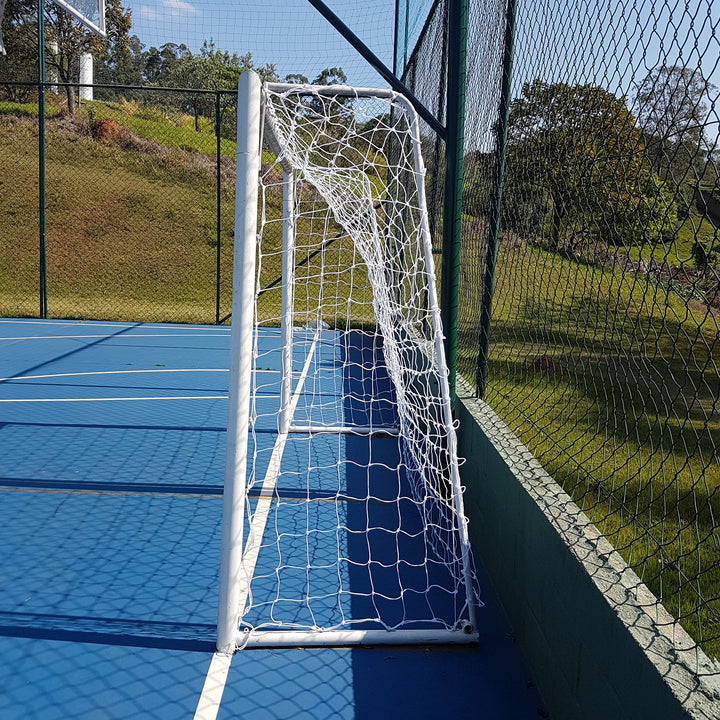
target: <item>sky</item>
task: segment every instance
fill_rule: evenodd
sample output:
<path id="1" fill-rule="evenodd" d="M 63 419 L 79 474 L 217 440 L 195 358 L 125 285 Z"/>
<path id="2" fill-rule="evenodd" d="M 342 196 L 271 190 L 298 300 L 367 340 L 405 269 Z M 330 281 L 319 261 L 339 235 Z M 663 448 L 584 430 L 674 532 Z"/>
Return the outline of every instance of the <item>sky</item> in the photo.
<path id="1" fill-rule="evenodd" d="M 386 87 L 385 83 L 350 46 L 306 0 L 244 0 L 240 1 L 200 0 L 125 0 L 124 4 L 132 11 L 133 31 L 146 46 L 159 46 L 167 42 L 184 43 L 196 52 L 205 40 L 214 42 L 217 48 L 242 55 L 250 51 L 255 65 L 275 64 L 280 78 L 289 73 L 301 73 L 312 79 L 326 67 L 343 67 L 350 84 Z M 395 2 L 391 0 L 363 0 L 362 4 L 347 0 L 329 0 L 328 4 L 363 40 L 388 67 L 392 67 Z"/>
<path id="2" fill-rule="evenodd" d="M 720 2 L 713 0 L 625 0 L 519 0 L 512 96 L 517 97 L 524 83 L 540 77 L 549 82 L 595 83 L 628 100 L 629 105 L 645 75 L 661 65 L 683 65 L 697 69 L 716 86 L 720 88 Z M 133 31 L 147 47 L 168 42 L 184 43 L 197 52 L 205 40 L 212 40 L 217 48 L 243 55 L 250 51 L 255 65 L 274 64 L 281 79 L 288 73 L 300 73 L 312 80 L 325 67 L 343 67 L 350 85 L 384 87 L 388 85 L 306 0 L 123 0 L 132 13 Z M 471 0 L 470 45 L 468 53 L 468 69 L 471 81 L 481 86 L 489 106 L 486 113 L 470 108 L 467 121 L 476 139 L 468 138 L 471 145 L 480 146 L 487 144 L 496 106 L 499 59 L 502 54 L 503 13 L 507 0 Z M 390 69 L 393 64 L 393 39 L 395 28 L 395 0 L 324 0 Z M 421 29 L 433 0 L 399 0 L 401 34 L 406 21 L 411 46 Z M 719 134 L 720 99 L 714 90 L 709 117 L 709 135 L 715 137 Z"/>

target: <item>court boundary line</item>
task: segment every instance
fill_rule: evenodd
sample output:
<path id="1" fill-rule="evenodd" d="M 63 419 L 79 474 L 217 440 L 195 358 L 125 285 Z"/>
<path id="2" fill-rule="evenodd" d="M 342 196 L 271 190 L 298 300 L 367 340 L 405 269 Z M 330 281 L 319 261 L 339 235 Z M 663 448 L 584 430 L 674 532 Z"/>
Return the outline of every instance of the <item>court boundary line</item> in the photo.
<path id="1" fill-rule="evenodd" d="M 135 397 L 112 397 L 90 398 L 28 398 L 0 399 L 0 403 L 40 403 L 44 402 L 49 403 L 72 402 L 112 402 L 135 401 L 177 400 L 208 400 L 227 399 L 229 395 L 225 395 L 199 396 L 157 396 Z"/>
<path id="2" fill-rule="evenodd" d="M 254 539 L 258 534 L 261 540 L 264 533 L 285 447 L 288 437 L 288 431 L 278 434 L 263 481 L 242 557 L 244 580 L 240 590 L 238 617 L 242 615 L 246 604 L 255 567 L 259 553 L 261 542 L 255 543 Z M 193 720 L 215 720 L 220 707 L 233 655 L 215 652 L 206 677 Z M 315 351 L 317 340 L 317 334 L 310 348 L 288 409 L 291 418 L 299 400 Z"/>
<path id="3" fill-rule="evenodd" d="M 240 589 L 238 608 L 238 617 L 243 615 L 256 565 L 262 540 L 274 495 L 282 459 L 289 435 L 288 429 L 278 434 L 260 490 L 260 494 L 255 510 L 242 557 L 242 562 L 244 573 L 243 585 Z M 301 394 L 315 353 L 318 339 L 316 334 L 309 351 L 288 408 L 288 417 L 292 418 L 296 409 Z M 256 537 L 259 541 L 255 542 Z"/>
<path id="4" fill-rule="evenodd" d="M 169 368 L 153 368 L 151 369 L 117 370 L 107 371 L 92 371 L 50 374 L 19 376 L 13 376 L 4 378 L 0 378 L 0 382 L 4 382 L 24 380 L 45 379 L 67 377 L 75 377 L 126 374 L 161 373 L 188 372 L 222 372 L 226 373 L 230 370 L 221 368 L 179 368 L 175 369 Z"/>
<path id="5" fill-rule="evenodd" d="M 194 715 L 193 720 L 215 720 L 220 707 L 233 655 L 214 652 L 205 679 Z"/>
<path id="6" fill-rule="evenodd" d="M 101 321 L 93 320 L 89 321 L 83 320 L 61 319 L 19 318 L 0 318 L 0 324 L 25 324 L 59 326 L 109 327 L 128 326 L 134 327 L 138 325 L 138 321 Z M 150 323 L 140 322 L 142 326 L 157 328 L 168 327 L 174 329 L 187 329 L 206 330 L 210 328 L 222 329 L 230 332 L 231 326 L 226 325 L 204 324 L 166 323 L 148 322 Z"/>
<path id="7" fill-rule="evenodd" d="M 120 335 L 119 333 L 98 335 L 91 334 L 71 335 L 48 335 L 26 336 L 10 337 L 0 336 L 0 342 L 5 341 L 47 340 L 68 339 L 112 339 Z M 123 335 L 123 339 L 128 338 L 136 339 L 143 338 L 154 338 L 158 337 L 162 338 L 177 337 L 216 337 L 218 333 L 213 333 L 205 332 L 204 334 L 196 333 L 190 333 L 174 332 L 172 333 L 141 333 L 130 335 Z M 134 329 L 138 326 L 122 326 L 127 329 Z"/>

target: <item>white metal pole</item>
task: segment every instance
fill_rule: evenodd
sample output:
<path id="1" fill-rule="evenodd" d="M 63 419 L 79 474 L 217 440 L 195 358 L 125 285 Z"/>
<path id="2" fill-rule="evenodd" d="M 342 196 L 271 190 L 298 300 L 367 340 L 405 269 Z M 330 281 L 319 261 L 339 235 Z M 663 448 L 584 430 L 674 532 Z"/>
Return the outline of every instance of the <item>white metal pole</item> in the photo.
<path id="1" fill-rule="evenodd" d="M 94 81 L 93 56 L 89 53 L 82 53 L 80 56 L 79 79 L 79 98 L 83 101 L 92 101 L 94 97 L 93 85 Z"/>
<path id="2" fill-rule="evenodd" d="M 453 504 L 457 518 L 463 566 L 462 570 L 468 607 L 468 613 L 471 630 L 477 630 L 476 611 L 476 600 L 471 569 L 470 542 L 462 495 L 462 490 L 457 459 L 457 442 L 450 400 L 449 373 L 445 355 L 440 310 L 437 300 L 431 237 L 426 206 L 424 180 L 425 172 L 422 156 L 418 117 L 416 111 L 407 99 L 398 96 L 398 102 L 404 105 L 411 120 L 411 132 L 415 165 L 415 180 L 418 197 L 418 204 L 421 209 L 420 218 L 425 264 L 427 268 L 427 275 L 430 306 L 433 320 L 434 338 L 443 411 L 443 419 L 448 432 L 448 452 L 451 458 L 450 479 L 453 495 Z"/>
<path id="3" fill-rule="evenodd" d="M 239 623 L 239 600 L 242 572 L 243 527 L 246 499 L 246 479 L 253 355 L 253 341 L 258 189 L 260 161 L 261 84 L 258 75 L 246 70 L 238 80 L 236 204 L 231 343 L 227 442 L 221 544 L 217 650 L 224 653 L 234 653 Z"/>
<path id="4" fill-rule="evenodd" d="M 281 379 L 281 395 L 280 432 L 288 432 L 292 418 L 289 411 L 292 391 L 293 318 L 293 303 L 295 243 L 295 218 L 294 213 L 295 199 L 294 172 L 285 170 L 283 174 L 283 226 L 282 249 L 282 304 L 281 327 L 282 342 Z"/>
<path id="5" fill-rule="evenodd" d="M 476 630 L 469 632 L 464 629 L 456 630 L 426 629 L 403 629 L 392 631 L 378 629 L 376 630 L 339 630 L 319 631 L 281 630 L 255 631 L 251 633 L 239 632 L 237 644 L 244 647 L 298 647 L 360 645 L 394 645 L 465 644 L 478 642 L 478 634 Z"/>

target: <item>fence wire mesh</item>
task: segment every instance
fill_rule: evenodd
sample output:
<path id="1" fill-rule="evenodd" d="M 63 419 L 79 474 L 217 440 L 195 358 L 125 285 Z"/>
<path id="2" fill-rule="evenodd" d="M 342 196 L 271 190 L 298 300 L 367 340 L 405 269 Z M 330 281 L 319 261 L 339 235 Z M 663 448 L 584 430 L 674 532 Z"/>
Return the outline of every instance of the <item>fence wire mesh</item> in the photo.
<path id="1" fill-rule="evenodd" d="M 711 0 L 648 3 L 641 0 L 538 0 L 534 4 L 495 0 L 469 2 L 458 368 L 599 527 L 669 611 L 711 657 L 720 656 L 720 374 L 720 237 L 719 133 L 720 20 Z M 108 1 L 111 43 L 96 48 L 96 96 L 69 117 L 67 86 L 59 70 L 77 68 L 77 52 L 61 69 L 46 61 L 44 143 L 38 140 L 37 47 L 28 3 L 9 1 L 1 29 L 8 55 L 0 60 L 0 315 L 37 315 L 39 284 L 39 148 L 45 152 L 47 301 L 49 316 L 216 322 L 229 314 L 234 160 L 232 72 L 251 65 L 274 79 L 344 80 L 355 85 L 384 85 L 379 78 L 303 0 L 227 3 L 204 0 L 127 14 L 120 1 Z M 447 2 L 402 4 L 408 28 L 394 24 L 392 3 L 337 1 L 332 7 L 388 65 L 402 68 L 409 87 L 443 123 L 445 119 Z M 438 251 L 441 245 L 445 148 L 424 125 L 423 142 L 432 225 Z M 499 112 L 504 77 L 509 78 L 507 144 L 503 142 Z M 494 287 L 489 335 L 481 332 L 484 288 Z M 513 65 L 505 64 L 508 20 L 515 16 Z M 45 52 L 53 56 L 52 22 L 50 16 Z M 495 224 L 492 204 L 502 188 L 502 200 Z M 220 150 L 215 132 L 219 106 Z"/>
<path id="2" fill-rule="evenodd" d="M 44 305 L 48 317 L 211 323 L 220 322 L 230 311 L 234 201 L 234 143 L 223 136 L 234 137 L 236 94 L 216 92 L 144 90 L 132 87 L 95 88 L 95 101 L 81 104 L 70 118 L 63 107 L 65 89 L 61 84 L 46 94 L 42 151 L 44 158 L 42 210 L 38 201 L 39 192 L 37 90 L 26 86 L 3 85 L 5 97 L 19 88 L 28 92 L 26 103 L 5 102 L 6 112 L 0 115 L 1 172 L 5 182 L 0 204 L 0 233 L 2 237 L 0 315 L 29 316 L 40 314 Z M 38 298 L 44 258 L 46 302 Z M 207 104 L 206 113 L 192 115 L 193 104 Z"/>
<path id="3" fill-rule="evenodd" d="M 469 4 L 458 368 L 615 546 L 659 600 L 711 658 L 720 656 L 720 412 L 719 337 L 720 298 L 719 69 L 718 12 L 708 0 L 680 3 L 540 1 L 532 4 L 480 1 Z M 503 74 L 511 73 L 500 222 L 493 228 L 493 203 L 497 193 L 503 142 L 499 112 Z M 422 38 L 405 76 L 426 95 L 427 74 L 419 85 L 414 77 L 437 51 Z M 487 349 L 481 326 L 483 290 L 491 282 L 494 290 Z M 507 24 L 516 9 L 513 66 L 504 63 Z M 440 23 L 446 9 L 440 2 L 429 24 Z"/>

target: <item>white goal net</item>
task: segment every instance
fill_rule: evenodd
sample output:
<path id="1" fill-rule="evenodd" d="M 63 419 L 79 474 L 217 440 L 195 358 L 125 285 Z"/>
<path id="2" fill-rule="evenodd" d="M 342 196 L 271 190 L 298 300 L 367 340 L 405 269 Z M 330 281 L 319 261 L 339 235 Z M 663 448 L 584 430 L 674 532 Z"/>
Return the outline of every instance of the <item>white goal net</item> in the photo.
<path id="1" fill-rule="evenodd" d="M 247 645 L 295 645 L 400 642 L 466 642 L 476 639 L 474 613 L 477 599 L 462 499 L 425 200 L 420 136 L 415 111 L 401 95 L 390 91 L 258 83 L 256 75 L 245 74 L 240 80 L 236 246 L 228 453 L 224 512 L 218 647 L 226 651 Z"/>

